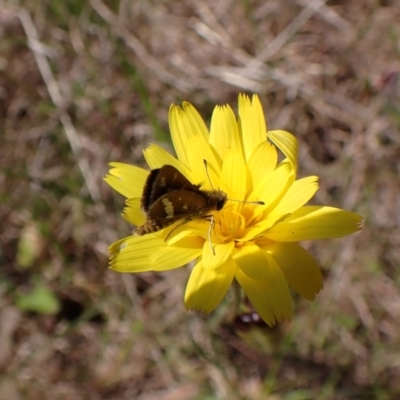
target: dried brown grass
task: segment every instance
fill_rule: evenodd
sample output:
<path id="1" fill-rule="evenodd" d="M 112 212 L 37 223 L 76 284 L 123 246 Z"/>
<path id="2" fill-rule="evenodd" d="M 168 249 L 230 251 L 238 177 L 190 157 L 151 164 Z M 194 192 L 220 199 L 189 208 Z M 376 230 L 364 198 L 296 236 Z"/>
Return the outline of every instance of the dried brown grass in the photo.
<path id="1" fill-rule="evenodd" d="M 287 399 L 291 398 L 334 399 L 396 399 L 400 394 L 399 203 L 400 120 L 399 115 L 399 68 L 400 6 L 394 0 L 285 2 L 181 1 L 140 2 L 91 0 L 87 2 L 22 1 L 18 7 L 11 1 L 0 0 L 0 131 L 1 243 L 0 266 L 0 399 Z M 261 331 L 271 345 L 260 354 L 255 335 L 239 338 L 233 326 L 223 324 L 224 305 L 209 318 L 186 313 L 181 302 L 188 271 L 182 269 L 159 275 L 122 276 L 107 270 L 107 245 L 130 231 L 119 215 L 123 201 L 101 182 L 109 160 L 143 164 L 141 150 L 155 138 L 168 147 L 167 111 L 171 102 L 191 101 L 207 119 L 215 103 L 236 103 L 238 91 L 257 92 L 261 96 L 271 128 L 281 128 L 295 133 L 300 142 L 300 175 L 319 174 L 322 187 L 314 201 L 358 211 L 366 218 L 363 231 L 347 239 L 306 244 L 321 264 L 326 278 L 325 287 L 314 304 L 296 299 L 296 317 L 276 331 Z M 16 299 L 39 283 L 53 290 L 60 302 L 61 310 L 55 317 L 23 312 L 16 305 Z M 25 234 L 33 245 L 33 257 L 25 268 L 18 263 L 19 244 Z"/>

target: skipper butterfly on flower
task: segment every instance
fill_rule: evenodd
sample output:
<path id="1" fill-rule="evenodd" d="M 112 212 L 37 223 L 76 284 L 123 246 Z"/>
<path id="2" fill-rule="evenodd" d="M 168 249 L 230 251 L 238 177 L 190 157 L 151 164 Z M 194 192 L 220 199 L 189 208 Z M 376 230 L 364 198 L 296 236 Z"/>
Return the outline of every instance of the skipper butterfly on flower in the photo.
<path id="1" fill-rule="evenodd" d="M 147 179 L 143 192 L 141 202 L 141 206 L 146 218 L 145 223 L 134 230 L 134 234 L 141 235 L 155 232 L 167 227 L 180 220 L 184 223 L 188 222 L 194 219 L 199 219 L 211 217 L 209 213 L 213 211 L 218 211 L 222 209 L 228 199 L 226 194 L 220 190 L 211 190 L 209 191 L 200 189 L 201 185 L 192 184 L 187 178 L 174 167 L 170 165 L 165 165 L 160 168 L 152 170 Z"/>

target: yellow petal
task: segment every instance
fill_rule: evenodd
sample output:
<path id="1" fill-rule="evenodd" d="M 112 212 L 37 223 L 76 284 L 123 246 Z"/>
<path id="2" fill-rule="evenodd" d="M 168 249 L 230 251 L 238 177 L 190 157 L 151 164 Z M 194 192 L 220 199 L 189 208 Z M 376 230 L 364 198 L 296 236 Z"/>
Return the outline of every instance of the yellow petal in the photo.
<path id="1" fill-rule="evenodd" d="M 203 137 L 207 142 L 209 139 L 209 133 L 207 127 L 204 122 L 203 119 L 195 108 L 191 103 L 185 101 L 183 104 L 183 109 L 187 118 L 188 124 L 190 128 L 188 135 L 194 135 Z"/>
<path id="2" fill-rule="evenodd" d="M 177 221 L 177 222 L 167 227 L 160 231 L 160 237 L 164 239 L 168 246 L 172 246 L 181 240 L 189 236 L 195 236 L 188 227 L 185 223 L 183 226 L 181 221 Z"/>
<path id="3" fill-rule="evenodd" d="M 257 95 L 253 95 L 252 100 L 246 95 L 240 94 L 238 99 L 239 117 L 239 126 L 246 160 L 249 160 L 255 148 L 262 142 L 266 141 L 267 131 L 263 108 Z"/>
<path id="4" fill-rule="evenodd" d="M 233 258 L 236 262 L 239 268 L 250 278 L 256 281 L 267 279 L 269 274 L 269 267 L 267 257 L 265 251 L 260 249 L 261 248 L 253 243 L 249 242 L 246 243 L 234 253 Z"/>
<path id="5" fill-rule="evenodd" d="M 281 130 L 274 130 L 272 131 L 268 131 L 268 137 L 283 153 L 289 160 L 292 166 L 295 171 L 297 170 L 298 148 L 298 142 L 294 135 L 288 132 Z"/>
<path id="6" fill-rule="evenodd" d="M 283 320 L 290 320 L 292 316 L 293 310 L 289 289 L 284 275 L 282 271 L 274 260 L 267 254 L 269 266 L 269 273 L 267 278 L 262 280 L 257 281 L 250 278 L 240 269 L 237 269 L 236 278 L 255 309 L 266 323 L 271 326 L 275 325 L 276 321 L 280 322 Z"/>
<path id="7" fill-rule="evenodd" d="M 126 200 L 126 206 L 122 215 L 126 220 L 132 224 L 137 226 L 141 225 L 145 222 L 145 218 L 141 209 L 141 199 L 136 197 L 137 198 L 131 198 Z"/>
<path id="8" fill-rule="evenodd" d="M 253 188 L 255 187 L 271 173 L 273 172 L 277 164 L 278 155 L 277 152 L 276 147 L 272 145 L 266 141 L 260 143 L 253 152 L 248 162 L 248 167 L 251 173 L 252 178 L 253 182 Z"/>
<path id="9" fill-rule="evenodd" d="M 155 252 L 165 246 L 164 241 L 154 234 L 149 234 L 142 236 L 130 236 L 120 240 L 111 245 L 108 252 L 111 254 L 110 261 L 110 268 L 119 272 L 141 272 L 154 270 L 149 261 L 149 257 Z"/>
<path id="10" fill-rule="evenodd" d="M 280 166 L 282 167 L 275 169 L 272 173 L 268 174 L 258 182 L 255 182 L 255 186 L 252 192 L 248 198 L 248 201 L 264 201 L 266 208 L 270 209 L 274 207 L 278 199 L 280 199 L 291 184 L 291 179 L 290 168 L 288 164 Z"/>
<path id="11" fill-rule="evenodd" d="M 179 171 L 191 182 L 196 184 L 195 176 L 188 167 L 174 157 L 165 150 L 159 146 L 154 144 L 152 144 L 145 149 L 143 153 L 146 161 L 152 170 L 153 169 L 160 168 L 165 165 L 170 165 L 174 167 Z"/>
<path id="12" fill-rule="evenodd" d="M 214 151 L 214 150 L 202 136 L 198 135 L 194 136 L 194 135 L 187 139 L 185 144 L 186 152 L 190 169 L 191 170 L 194 182 L 199 183 L 205 183 L 205 186 L 210 188 L 216 185 L 216 182 L 210 182 L 209 177 L 215 179 L 212 173 L 214 170 L 219 176 L 222 162 L 218 155 Z M 207 172 L 204 160 L 206 161 L 209 176 L 207 176 Z"/>
<path id="13" fill-rule="evenodd" d="M 174 105 L 171 106 L 169 116 L 169 122 L 173 144 L 179 160 L 189 167 L 191 161 L 190 154 L 188 154 L 187 145 L 188 140 L 194 136 L 197 136 L 202 143 L 208 143 L 209 134 L 204 122 L 199 114 L 196 110 L 190 103 L 184 102 L 183 105 L 183 109 Z"/>
<path id="14" fill-rule="evenodd" d="M 180 267 L 188 263 L 201 255 L 204 243 L 204 239 L 197 236 L 190 236 L 180 240 L 173 245 L 162 248 L 150 257 L 150 261 L 155 271 L 164 271 Z"/>
<path id="15" fill-rule="evenodd" d="M 217 244 L 219 243 L 210 243 L 208 240 L 204 242 L 202 255 L 203 263 L 203 268 L 207 269 L 209 268 L 213 269 L 217 269 L 226 262 L 226 261 L 230 256 L 232 251 L 234 247 L 234 240 L 227 243 Z"/>
<path id="16" fill-rule="evenodd" d="M 152 143 L 143 151 L 144 158 L 151 169 L 161 168 L 164 165 L 171 165 L 177 168 L 181 163 L 174 157 L 164 149 L 157 145 Z"/>
<path id="17" fill-rule="evenodd" d="M 345 236 L 353 233 L 361 229 L 362 218 L 359 214 L 331 207 L 317 206 L 305 206 L 296 211 L 284 220 L 273 227 L 264 234 L 267 238 L 277 241 L 286 242 L 296 242 L 305 240 L 329 238 L 333 238 Z"/>
<path id="18" fill-rule="evenodd" d="M 268 246 L 267 251 L 278 264 L 282 270 L 291 288 L 304 298 L 308 300 L 314 300 L 316 295 L 323 288 L 323 279 L 321 271 L 315 259 L 304 249 L 296 243 L 287 243 L 271 242 Z"/>
<path id="19" fill-rule="evenodd" d="M 235 200 L 244 200 L 246 193 L 246 178 L 247 172 L 245 163 L 241 153 L 232 149 L 228 149 L 225 155 L 222 171 L 222 180 L 229 191 L 228 195 Z"/>
<path id="20" fill-rule="evenodd" d="M 319 188 L 318 181 L 318 177 L 314 176 L 311 176 L 294 181 L 283 197 L 279 201 L 276 207 L 270 212 L 268 217 L 272 219 L 277 218 L 283 215 L 294 212 L 301 207 L 311 199 Z"/>
<path id="21" fill-rule="evenodd" d="M 127 198 L 137 197 L 141 197 L 144 185 L 148 176 L 149 172 L 141 168 L 131 165 L 117 162 L 113 162 L 109 164 L 112 168 L 109 172 L 109 174 L 104 177 L 104 180 L 115 190 L 120 193 Z"/>
<path id="22" fill-rule="evenodd" d="M 184 300 L 186 309 L 191 310 L 195 310 L 208 313 L 214 310 L 222 300 L 232 283 L 235 272 L 236 266 L 235 262 L 230 258 L 216 270 L 209 268 L 204 268 L 201 261 L 193 268 L 187 285 Z"/>
<path id="23" fill-rule="evenodd" d="M 185 144 L 187 139 L 186 132 L 186 126 L 184 117 L 184 110 L 178 106 L 172 104 L 169 110 L 169 124 L 173 145 L 178 158 L 182 163 L 188 166 L 188 160 L 186 154 Z"/>
<path id="24" fill-rule="evenodd" d="M 221 157 L 223 160 L 227 149 L 233 149 L 242 153 L 243 152 L 236 120 L 233 110 L 229 106 L 225 105 L 226 106 L 215 106 L 212 116 L 210 130 L 210 143 Z"/>

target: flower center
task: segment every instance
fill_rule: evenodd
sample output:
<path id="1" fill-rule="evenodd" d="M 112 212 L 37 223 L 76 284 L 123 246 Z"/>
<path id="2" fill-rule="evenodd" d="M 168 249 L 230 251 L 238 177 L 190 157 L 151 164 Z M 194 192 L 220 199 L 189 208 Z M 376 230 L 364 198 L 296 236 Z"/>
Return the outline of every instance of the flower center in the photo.
<path id="1" fill-rule="evenodd" d="M 239 240 L 244 236 L 246 229 L 257 222 L 258 213 L 254 212 L 257 205 L 243 205 L 243 207 L 231 206 L 225 207 L 214 215 L 215 220 L 214 223 L 214 239 L 222 242 L 232 240 Z"/>
<path id="2" fill-rule="evenodd" d="M 221 234 L 226 237 L 235 237 L 240 236 L 241 231 L 245 228 L 245 218 L 241 214 L 237 212 L 233 212 L 229 211 L 225 212 L 222 211 L 219 218 L 221 223 L 220 226 Z"/>

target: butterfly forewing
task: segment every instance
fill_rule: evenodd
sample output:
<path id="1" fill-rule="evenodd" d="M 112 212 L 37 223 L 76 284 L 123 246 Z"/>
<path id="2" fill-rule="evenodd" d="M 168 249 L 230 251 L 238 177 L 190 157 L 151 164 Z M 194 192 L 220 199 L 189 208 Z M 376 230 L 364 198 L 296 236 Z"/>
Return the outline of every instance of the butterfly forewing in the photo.
<path id="1" fill-rule="evenodd" d="M 169 165 L 165 165 L 159 169 L 155 169 L 151 171 L 147 179 L 142 196 L 142 208 L 145 213 L 147 213 L 154 203 L 163 196 L 177 189 L 184 189 L 193 192 L 201 192 L 198 185 L 195 185 L 190 182 L 174 167 Z"/>

